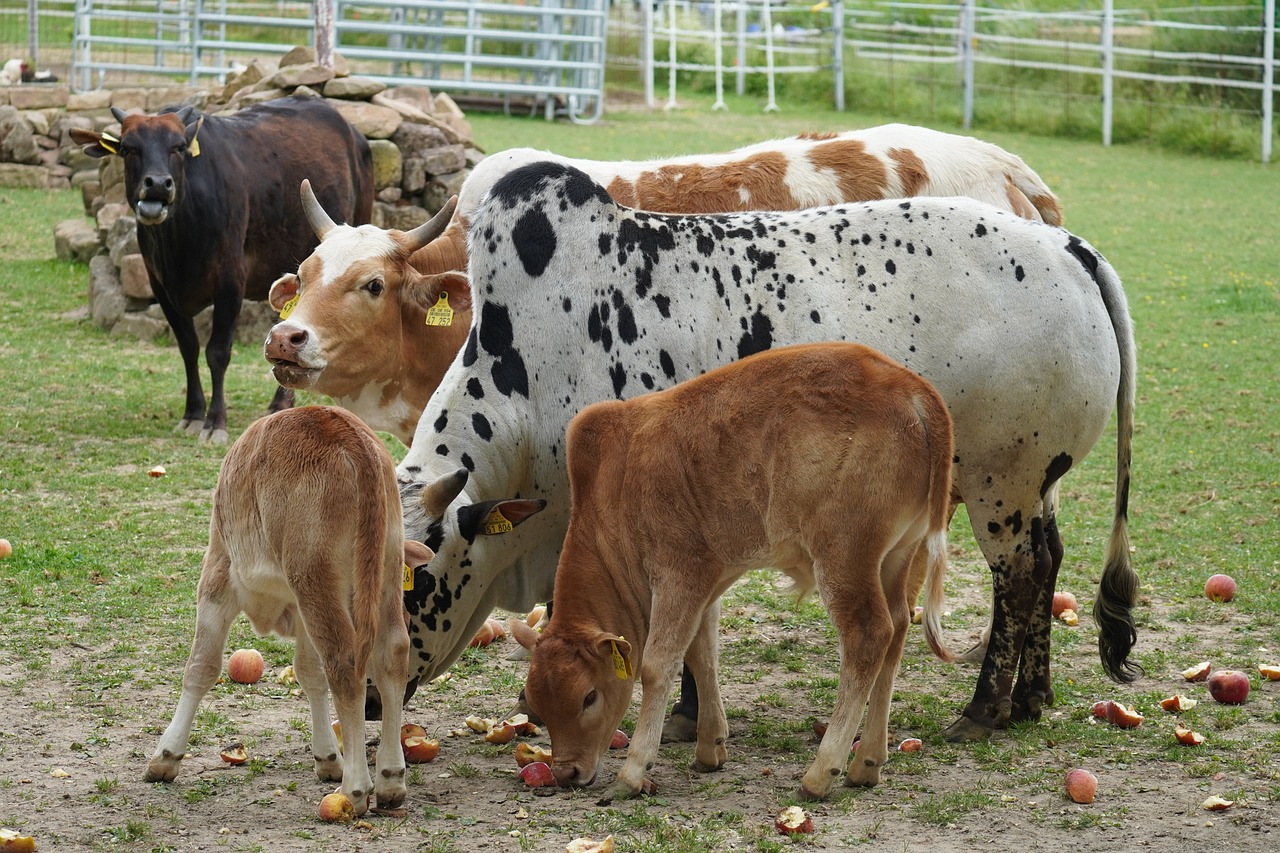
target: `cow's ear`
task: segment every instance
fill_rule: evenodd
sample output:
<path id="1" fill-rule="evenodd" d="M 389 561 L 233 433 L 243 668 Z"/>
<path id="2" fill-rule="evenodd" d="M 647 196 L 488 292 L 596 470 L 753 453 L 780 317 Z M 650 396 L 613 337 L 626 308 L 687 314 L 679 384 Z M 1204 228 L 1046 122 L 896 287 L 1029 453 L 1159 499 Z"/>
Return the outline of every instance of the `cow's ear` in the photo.
<path id="1" fill-rule="evenodd" d="M 83 146 L 83 153 L 94 158 L 101 158 L 118 153 L 119 140 L 114 136 L 108 133 L 100 133 L 81 128 L 74 127 L 69 129 L 69 134 L 73 142 Z"/>
<path id="2" fill-rule="evenodd" d="M 418 276 L 409 281 L 407 289 L 409 298 L 428 313 L 428 325 L 451 325 L 454 321 L 453 312 L 468 311 L 472 307 L 469 277 L 464 273 L 453 271 L 444 273 Z"/>
<path id="3" fill-rule="evenodd" d="M 526 651 L 533 652 L 540 636 L 537 631 L 520 618 L 510 618 L 507 624 L 509 632 Z"/>
<path id="4" fill-rule="evenodd" d="M 293 273 L 287 273 L 277 279 L 271 286 L 268 296 L 268 301 L 272 309 L 283 315 L 284 307 L 299 293 L 300 283 L 297 275 Z"/>
<path id="5" fill-rule="evenodd" d="M 546 500 L 520 499 L 509 499 L 489 501 L 462 507 L 458 510 L 459 533 L 468 541 L 473 541 L 477 535 L 498 535 L 512 531 L 517 526 L 544 508 L 546 504 Z"/>
<path id="6" fill-rule="evenodd" d="M 635 675 L 634 666 L 632 662 L 632 645 L 621 636 L 601 632 L 597 639 L 597 654 L 607 661 L 617 678 L 627 680 L 634 679 Z"/>

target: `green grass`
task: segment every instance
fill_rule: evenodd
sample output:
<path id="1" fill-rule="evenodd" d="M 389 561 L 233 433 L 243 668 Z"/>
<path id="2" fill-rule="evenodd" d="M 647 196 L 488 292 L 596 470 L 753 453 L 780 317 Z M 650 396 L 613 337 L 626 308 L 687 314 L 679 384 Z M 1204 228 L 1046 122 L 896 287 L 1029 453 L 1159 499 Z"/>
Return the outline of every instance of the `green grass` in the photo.
<path id="1" fill-rule="evenodd" d="M 1256 682 L 1260 646 L 1280 657 L 1280 462 L 1276 461 L 1280 295 L 1274 224 L 1274 167 L 1009 133 L 980 135 L 1021 154 L 1061 196 L 1069 227 L 1104 251 L 1124 279 L 1136 326 L 1140 362 L 1130 529 L 1143 586 L 1136 657 L 1149 676 L 1132 687 L 1117 687 L 1101 677 L 1088 616 L 1077 629 L 1054 626 L 1056 707 L 1038 726 L 1019 726 L 987 743 L 955 747 L 939 739 L 973 689 L 973 668 L 939 666 L 910 638 L 890 722 L 895 731 L 924 738 L 927 760 L 894 755 L 877 792 L 840 790 L 827 807 L 830 816 L 860 815 L 841 839 L 860 845 L 905 819 L 927 827 L 977 824 L 1002 811 L 1005 791 L 1023 799 L 1057 789 L 1068 761 L 1092 761 L 1119 773 L 1174 767 L 1181 778 L 1206 784 L 1224 772 L 1242 799 L 1264 804 L 1280 796 L 1277 693 Z M 84 316 L 87 269 L 53 259 L 53 224 L 82 214 L 78 194 L 2 189 L 0 200 L 0 535 L 14 543 L 14 554 L 0 565 L 0 660 L 6 668 L 5 709 L 43 720 L 70 710 L 85 721 L 71 738 L 86 757 L 110 746 L 126 725 L 158 734 L 173 707 L 137 702 L 139 696 L 172 697 L 189 645 L 199 564 L 207 536 L 209 498 L 223 452 L 172 432 L 182 405 L 182 370 L 176 349 L 109 336 Z M 731 761 L 793 772 L 812 758 L 811 718 L 827 716 L 835 691 L 834 644 L 821 606 L 782 595 L 774 575 L 747 577 L 724 601 L 723 677 L 741 688 L 730 704 Z M 666 114 L 619 111 L 592 127 L 481 115 L 471 117 L 477 140 L 487 151 L 530 144 L 577 157 L 635 158 L 715 150 L 805 130 L 842 129 L 889 121 L 889 116 L 812 110 L 765 117 L 741 101 L 713 124 L 702 107 Z M 563 797 L 563 811 L 529 807 L 535 822 L 522 827 L 521 849 L 538 849 L 569 834 L 626 833 L 627 850 L 710 850 L 732 837 L 760 851 L 791 848 L 735 811 L 716 823 L 662 819 L 704 798 L 728 797 L 746 811 L 737 780 L 713 775 L 686 799 L 594 808 L 592 793 Z M 225 741 L 257 738 L 269 761 L 249 775 L 187 778 L 164 797 L 164 813 L 105 823 L 112 842 L 154 845 L 190 805 L 225 796 L 254 802 L 253 776 L 282 764 L 293 779 L 306 780 L 306 706 L 297 703 L 290 723 L 246 735 L 240 714 L 202 712 L 191 749 L 215 752 Z M 1075 592 L 1087 614 L 1101 563 L 1114 493 L 1114 436 L 1110 432 L 1064 483 L 1061 521 L 1067 550 L 1059 586 Z M 469 714 L 503 712 L 519 685 L 519 668 L 495 666 L 496 651 L 474 650 L 456 664 L 454 679 L 422 693 L 442 731 Z M 455 747 L 448 760 L 411 776 L 412 833 L 420 850 L 467 849 L 451 839 L 455 819 L 424 812 L 424 793 L 445 770 L 479 786 L 494 784 L 495 751 Z M 952 529 L 955 559 L 947 590 L 955 607 L 945 626 L 957 647 L 986 620 L 986 575 L 961 513 Z M 232 437 L 265 410 L 272 389 L 257 347 L 237 346 L 227 382 Z M 1177 673 L 1201 658 L 1254 673 L 1254 699 L 1242 708 L 1219 707 Z M 1197 750 L 1172 747 L 1173 720 L 1153 703 L 1176 690 L 1199 693 L 1202 703 L 1182 716 L 1208 740 Z M 1098 698 L 1118 698 L 1148 715 L 1143 727 L 1126 733 L 1091 721 L 1087 707 Z M 95 767 L 89 783 L 99 797 L 126 798 L 144 758 L 138 753 L 128 766 Z M 1090 813 L 1040 813 L 1044 825 L 1081 829 L 1126 824 L 1115 800 Z M 274 671 L 292 661 L 289 642 L 257 639 L 239 619 L 228 644 L 258 646 Z M 247 690 L 215 687 L 243 710 L 288 699 L 288 687 L 268 681 Z M 1201 585 L 1216 571 L 1233 575 L 1242 592 L 1225 606 L 1204 600 Z M 945 789 L 948 766 L 962 766 L 988 780 L 977 792 Z M 864 816 L 869 796 L 902 796 L 902 807 L 878 824 Z M 664 747 L 661 765 L 670 774 L 688 762 L 690 748 Z M 515 846 L 503 826 L 466 829 Z M 28 797 L 0 783 L 0 801 Z M 145 476 L 158 463 L 169 471 L 163 479 Z M 0 736 L 0 755 L 17 747 Z"/>

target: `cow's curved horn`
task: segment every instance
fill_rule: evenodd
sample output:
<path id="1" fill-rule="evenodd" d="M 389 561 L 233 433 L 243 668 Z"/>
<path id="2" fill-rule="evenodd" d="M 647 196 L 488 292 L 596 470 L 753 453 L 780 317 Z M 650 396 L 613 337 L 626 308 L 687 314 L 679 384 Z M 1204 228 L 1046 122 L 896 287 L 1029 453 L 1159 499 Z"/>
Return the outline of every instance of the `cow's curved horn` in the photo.
<path id="1" fill-rule="evenodd" d="M 323 240 L 327 233 L 336 227 L 336 223 L 328 215 L 318 201 L 312 189 L 308 179 L 303 179 L 300 186 L 302 206 L 308 222 L 319 239 Z"/>
<path id="2" fill-rule="evenodd" d="M 112 114 L 119 122 L 123 123 L 126 117 L 126 114 L 120 107 L 112 105 L 110 108 Z"/>
<path id="3" fill-rule="evenodd" d="M 184 126 L 190 123 L 195 106 L 187 105 L 178 110 L 176 114 L 179 120 Z"/>
<path id="4" fill-rule="evenodd" d="M 425 246 L 437 238 L 445 229 L 453 215 L 456 208 L 458 200 L 456 194 L 426 223 L 406 233 L 407 238 L 414 252 Z"/>

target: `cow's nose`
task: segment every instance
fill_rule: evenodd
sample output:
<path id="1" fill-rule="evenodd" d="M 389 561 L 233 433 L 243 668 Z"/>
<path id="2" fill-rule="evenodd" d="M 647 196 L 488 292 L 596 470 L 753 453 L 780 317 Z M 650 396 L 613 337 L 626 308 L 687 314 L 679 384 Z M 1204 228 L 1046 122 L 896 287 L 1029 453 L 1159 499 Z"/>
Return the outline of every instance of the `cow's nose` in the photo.
<path id="1" fill-rule="evenodd" d="M 281 328 L 278 326 L 271 329 L 265 343 L 266 358 L 271 359 L 283 359 L 291 361 L 296 360 L 296 356 L 308 341 L 308 330 L 292 327 Z"/>
<path id="2" fill-rule="evenodd" d="M 174 184 L 172 176 L 168 175 L 159 176 L 155 175 L 149 175 L 144 178 L 143 182 L 145 190 L 152 190 L 159 188 L 167 193 L 172 191 Z"/>

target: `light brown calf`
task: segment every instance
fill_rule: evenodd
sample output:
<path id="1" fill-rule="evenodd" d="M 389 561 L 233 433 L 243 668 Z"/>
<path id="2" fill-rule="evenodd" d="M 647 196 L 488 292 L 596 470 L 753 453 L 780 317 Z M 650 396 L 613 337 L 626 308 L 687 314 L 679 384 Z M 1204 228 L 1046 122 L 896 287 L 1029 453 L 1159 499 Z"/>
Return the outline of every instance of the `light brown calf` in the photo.
<path id="1" fill-rule="evenodd" d="M 198 706 L 219 675 L 228 630 L 238 613 L 245 612 L 255 631 L 296 638 L 294 671 L 308 698 L 312 716 L 312 750 L 319 779 L 342 782 L 341 789 L 363 815 L 372 789 L 381 808 L 398 808 L 406 797 L 405 762 L 400 746 L 401 702 L 407 680 L 408 638 L 401 595 L 406 551 L 393 460 L 377 436 L 353 415 L 336 407 L 308 406 L 271 415 L 253 422 L 225 456 L 214 493 L 209 542 L 199 582 L 196 630 L 177 709 L 148 765 L 145 781 L 171 781 L 177 776 Z M 383 703 L 382 734 L 376 758 L 376 786 L 370 778 L 363 737 L 367 670 L 380 695 L 397 699 Z M 341 755 L 330 723 L 329 690 L 345 737 Z M 414 565 L 431 556 L 414 552 Z"/>
<path id="2" fill-rule="evenodd" d="M 700 697 L 695 768 L 706 772 L 724 765 L 728 728 L 716 681 L 719 598 L 744 572 L 770 566 L 790 576 L 801 594 L 816 587 L 840 639 L 839 689 L 830 724 L 799 790 L 807 798 L 824 798 L 841 772 L 849 785 L 875 785 L 886 757 L 889 704 L 910 615 L 909 567 L 919 547 L 927 551 L 926 637 L 937 655 L 951 659 L 939 636 L 952 462 L 952 424 L 940 395 L 920 376 L 861 344 L 840 343 L 788 347 L 754 355 L 655 394 L 591 405 L 573 419 L 567 436 L 572 513 L 556 576 L 553 616 L 541 635 L 512 619 L 515 637 L 532 652 L 525 697 L 551 734 L 554 773 L 561 786 L 584 786 L 594 782 L 611 737 L 629 707 L 637 672 L 644 692 L 628 756 L 606 798 L 628 797 L 651 788 L 645 769 L 656 759 L 668 693 L 684 659 L 697 681 Z M 863 737 L 846 773 L 847 755 L 869 703 Z"/>

